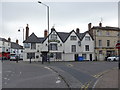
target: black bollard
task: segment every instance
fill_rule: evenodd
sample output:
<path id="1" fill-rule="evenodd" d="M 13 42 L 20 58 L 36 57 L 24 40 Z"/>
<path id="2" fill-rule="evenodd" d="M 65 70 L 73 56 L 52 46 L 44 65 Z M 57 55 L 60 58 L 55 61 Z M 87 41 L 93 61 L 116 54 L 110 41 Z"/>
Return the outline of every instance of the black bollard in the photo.
<path id="1" fill-rule="evenodd" d="M 32 56 L 31 58 L 30 56 L 30 64 L 31 62 Z"/>

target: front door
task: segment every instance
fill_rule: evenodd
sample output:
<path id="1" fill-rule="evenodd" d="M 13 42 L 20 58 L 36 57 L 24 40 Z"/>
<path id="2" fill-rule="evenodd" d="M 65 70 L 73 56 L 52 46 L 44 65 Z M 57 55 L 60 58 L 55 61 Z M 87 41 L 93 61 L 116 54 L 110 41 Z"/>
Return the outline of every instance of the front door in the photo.
<path id="1" fill-rule="evenodd" d="M 47 62 L 47 52 L 43 52 L 42 55 L 42 60 L 43 62 Z"/>
<path id="2" fill-rule="evenodd" d="M 92 54 L 90 54 L 90 61 L 92 61 Z"/>
<path id="3" fill-rule="evenodd" d="M 78 61 L 78 54 L 76 54 L 74 55 L 75 61 Z"/>

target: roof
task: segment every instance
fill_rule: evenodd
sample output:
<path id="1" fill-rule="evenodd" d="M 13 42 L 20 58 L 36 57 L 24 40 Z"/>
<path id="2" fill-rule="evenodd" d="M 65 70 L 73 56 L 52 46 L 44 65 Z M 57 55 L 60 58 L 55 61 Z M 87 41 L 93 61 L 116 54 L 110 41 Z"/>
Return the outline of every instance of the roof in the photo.
<path id="1" fill-rule="evenodd" d="M 40 43 L 42 39 L 37 37 L 33 32 L 27 39 L 28 40 L 23 41 L 23 43 Z"/>
<path id="2" fill-rule="evenodd" d="M 64 43 L 69 35 L 69 33 L 61 32 L 57 32 L 60 38 Z"/>
<path id="3" fill-rule="evenodd" d="M 4 38 L 1 38 L 0 36 L 0 41 L 1 41 L 10 42 Z"/>
<path id="4" fill-rule="evenodd" d="M 20 45 L 14 42 L 11 42 L 11 48 L 14 49 L 23 49 L 23 46 Z"/>
<path id="5" fill-rule="evenodd" d="M 96 29 L 109 30 L 118 30 L 116 31 L 120 30 L 120 28 L 116 27 L 112 27 L 108 26 L 104 27 L 97 26 L 93 26 L 92 29 Z"/>
<path id="6" fill-rule="evenodd" d="M 65 32 L 56 32 L 56 30 L 55 29 L 51 29 L 51 33 L 46 37 L 38 37 L 33 33 L 27 38 L 28 39 L 23 42 L 24 43 L 43 43 L 50 35 L 53 31 L 55 31 L 63 43 L 66 41 L 73 31 L 76 35 L 77 35 L 80 40 L 82 40 L 86 34 L 87 33 L 91 34 L 88 32 L 82 33 L 77 33 L 73 30 L 70 32 L 69 33 Z M 91 39 L 95 40 L 93 38 Z M 90 36 L 92 37 L 91 35 Z"/>

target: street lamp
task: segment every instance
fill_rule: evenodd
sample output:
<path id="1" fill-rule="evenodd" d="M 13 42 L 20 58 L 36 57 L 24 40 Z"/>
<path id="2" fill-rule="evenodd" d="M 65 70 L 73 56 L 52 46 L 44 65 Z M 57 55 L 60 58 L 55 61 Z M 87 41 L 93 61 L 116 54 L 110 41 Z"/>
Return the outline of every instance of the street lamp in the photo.
<path id="1" fill-rule="evenodd" d="M 49 6 L 39 1 L 37 2 L 47 7 L 47 16 L 48 28 L 48 55 L 49 55 Z M 49 56 L 48 56 L 48 60 L 49 60 Z"/>
<path id="2" fill-rule="evenodd" d="M 23 42 L 24 40 L 24 28 L 23 27 L 20 27 L 18 30 L 19 33 L 21 29 L 22 28 L 23 32 Z"/>

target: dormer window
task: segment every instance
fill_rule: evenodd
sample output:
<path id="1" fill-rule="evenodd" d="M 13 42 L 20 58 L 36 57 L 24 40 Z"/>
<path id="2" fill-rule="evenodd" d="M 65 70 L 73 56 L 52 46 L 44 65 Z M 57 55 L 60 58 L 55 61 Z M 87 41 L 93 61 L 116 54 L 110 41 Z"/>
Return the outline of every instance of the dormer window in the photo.
<path id="1" fill-rule="evenodd" d="M 90 37 L 89 36 L 85 36 L 85 39 L 86 41 L 90 41 Z"/>
<path id="2" fill-rule="evenodd" d="M 57 35 L 56 34 L 52 34 L 51 37 L 52 40 L 56 40 L 57 39 Z"/>
<path id="3" fill-rule="evenodd" d="M 77 40 L 77 37 L 76 36 L 72 36 L 71 35 L 70 40 Z"/>

